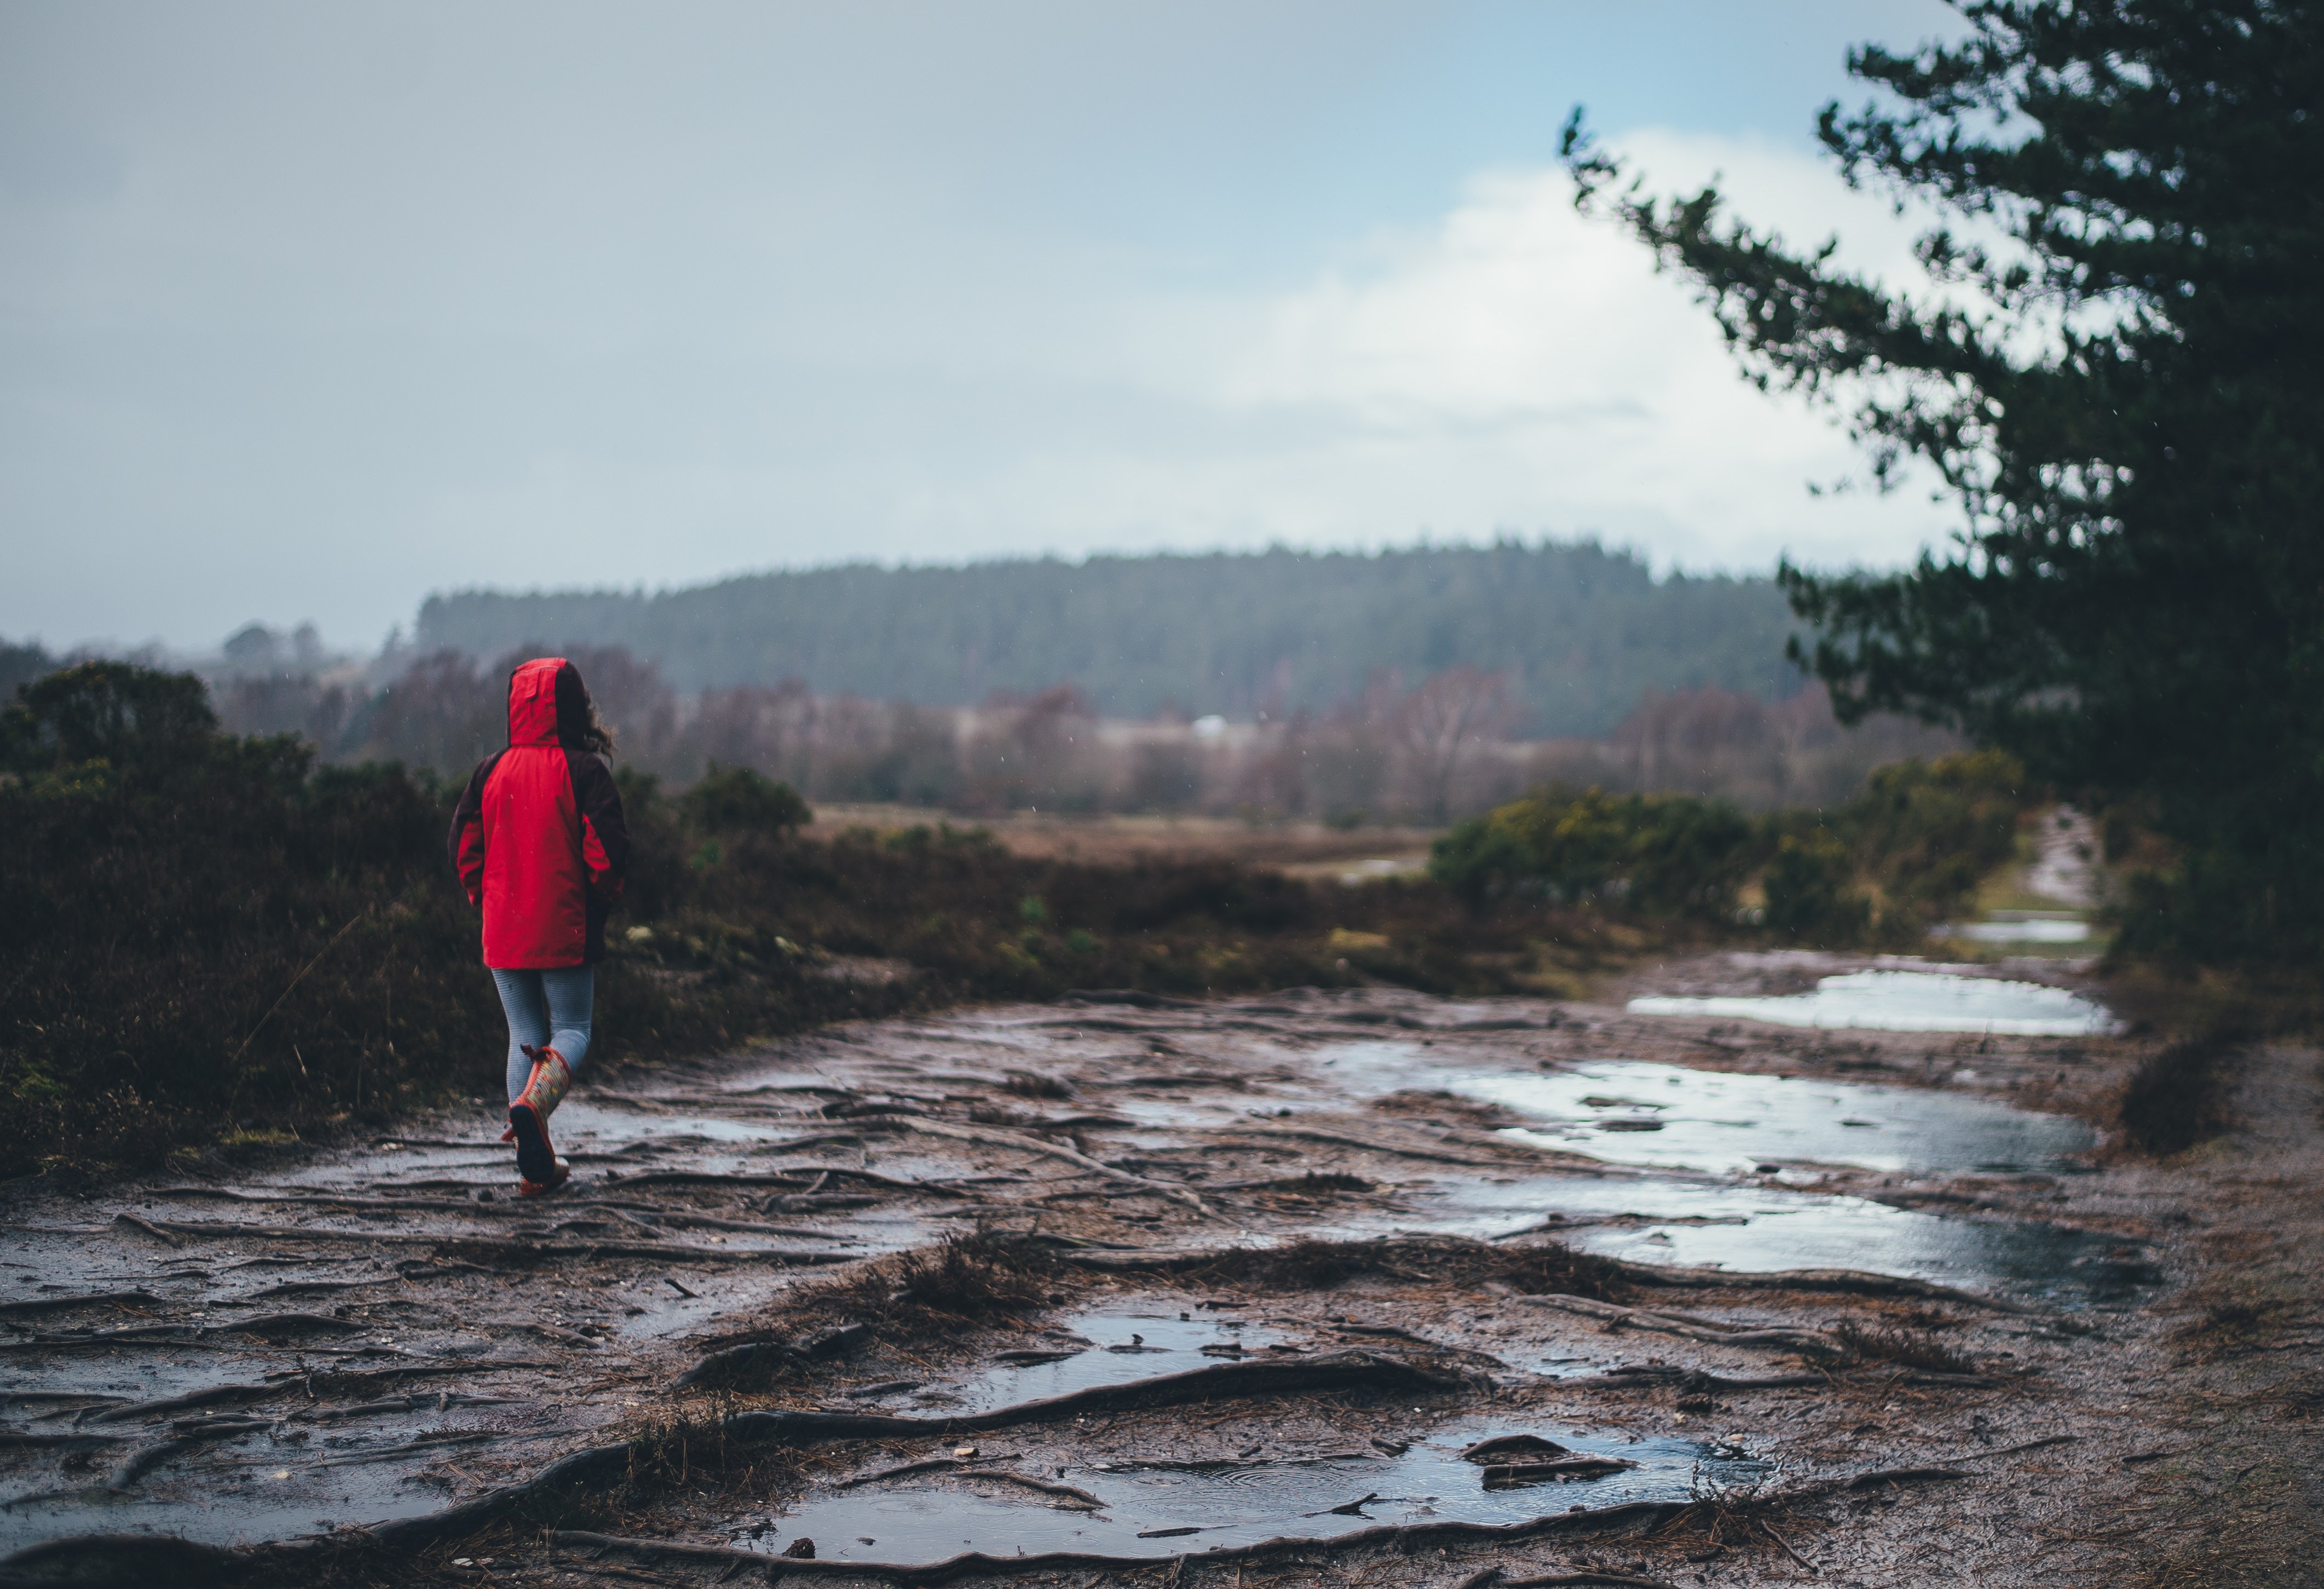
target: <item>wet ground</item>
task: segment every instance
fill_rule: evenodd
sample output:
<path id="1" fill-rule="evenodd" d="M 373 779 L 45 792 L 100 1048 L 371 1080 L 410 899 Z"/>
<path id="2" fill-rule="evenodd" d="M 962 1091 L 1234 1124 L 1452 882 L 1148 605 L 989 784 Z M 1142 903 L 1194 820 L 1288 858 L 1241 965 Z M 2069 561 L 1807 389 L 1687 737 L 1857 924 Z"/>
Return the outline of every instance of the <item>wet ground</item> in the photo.
<path id="1" fill-rule="evenodd" d="M 18 1184 L 0 1218 L 0 1548 L 5 1582 L 77 1582 L 128 1557 L 58 1542 L 131 1534 L 307 1551 L 201 1559 L 229 1576 L 309 1575 L 322 1540 L 376 1581 L 714 1582 L 741 1571 L 917 1582 L 978 1575 L 1084 1585 L 1222 1574 L 1245 1578 L 1733 1584 L 1800 1579 L 1880 1584 L 2123 1583 L 2200 1559 L 2209 1574 L 2153 1582 L 2310 1582 L 2233 1563 L 2296 1562 L 2314 1464 L 2300 1460 L 2324 1344 L 2311 1341 L 2316 1057 L 2289 1050 L 2253 1059 L 2246 1133 L 2190 1166 L 2127 1160 L 2103 1136 L 2112 1095 L 2152 1041 L 2123 1032 L 2069 963 L 1973 968 L 1803 955 L 1723 955 L 1643 970 L 1599 1002 L 1447 1002 L 1384 989 L 1195 1004 L 1111 996 L 836 1029 L 709 1063 L 593 1077 L 555 1121 L 576 1179 L 555 1200 L 519 1202 L 485 1106 L 365 1147 L 76 1192 Z M 1020 1289 L 998 1307 L 921 1308 L 901 1260 L 966 1234 Z M 1838 978 L 1871 1027 L 1786 1021 Z M 1969 1012 L 1968 1030 L 1930 1030 L 1929 1010 Z"/>

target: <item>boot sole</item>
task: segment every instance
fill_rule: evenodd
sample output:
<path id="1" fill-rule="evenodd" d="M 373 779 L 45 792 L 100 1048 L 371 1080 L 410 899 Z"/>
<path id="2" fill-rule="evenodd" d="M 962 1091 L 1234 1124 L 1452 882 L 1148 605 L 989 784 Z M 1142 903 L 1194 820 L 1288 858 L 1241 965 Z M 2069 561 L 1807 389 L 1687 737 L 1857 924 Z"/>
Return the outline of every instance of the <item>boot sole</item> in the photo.
<path id="1" fill-rule="evenodd" d="M 546 1184 L 537 1183 L 528 1178 L 521 1180 L 517 1193 L 519 1197 L 538 1197 L 552 1194 L 570 1180 L 572 1173 L 568 1166 L 560 1164 L 555 1173 L 554 1178 Z"/>
<path id="2" fill-rule="evenodd" d="M 547 1183 L 553 1179 L 555 1173 L 555 1156 L 539 1113 L 529 1104 L 512 1105 L 509 1113 L 510 1126 L 515 1136 L 518 1165 L 523 1178 L 537 1183 Z"/>

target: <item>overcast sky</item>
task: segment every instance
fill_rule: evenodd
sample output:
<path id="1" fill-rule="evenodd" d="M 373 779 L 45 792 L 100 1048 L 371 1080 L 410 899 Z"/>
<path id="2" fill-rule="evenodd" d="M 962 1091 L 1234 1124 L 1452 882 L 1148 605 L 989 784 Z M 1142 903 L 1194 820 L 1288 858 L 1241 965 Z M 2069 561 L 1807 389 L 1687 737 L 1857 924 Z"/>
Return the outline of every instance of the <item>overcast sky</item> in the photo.
<path id="1" fill-rule="evenodd" d="M 1950 532 L 1952 514 L 1924 494 L 1809 495 L 1858 464 L 1829 420 L 1745 386 L 1703 313 L 1623 235 L 1576 216 L 1553 153 L 1571 105 L 1673 190 L 1722 171 L 1745 212 L 1893 275 L 1910 270 L 1904 224 L 1840 183 L 1811 139 L 1850 42 L 1955 31 L 1937 0 L 1655 0 L 930 3 L 205 5 L 0 2 L 0 636 L 209 647 L 244 621 L 318 621 L 332 644 L 367 650 L 438 588 L 673 585 L 779 566 L 1293 544 L 1339 547 L 1592 532 L 1685 568 L 1766 569 L 1782 550 L 1813 562 L 1895 562 Z"/>

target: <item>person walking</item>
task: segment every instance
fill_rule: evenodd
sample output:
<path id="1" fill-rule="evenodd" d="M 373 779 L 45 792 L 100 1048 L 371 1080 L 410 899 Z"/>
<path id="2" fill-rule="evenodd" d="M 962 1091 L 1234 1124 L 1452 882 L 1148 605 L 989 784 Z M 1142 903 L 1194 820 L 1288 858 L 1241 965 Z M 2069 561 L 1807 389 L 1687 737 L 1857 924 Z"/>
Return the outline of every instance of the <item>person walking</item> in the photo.
<path id="1" fill-rule="evenodd" d="M 554 1152 L 548 1122 L 586 1058 L 591 1037 L 595 965 L 602 955 L 605 916 L 622 889 L 629 845 L 621 799 L 607 759 L 615 745 L 572 661 L 550 656 L 525 661 L 511 674 L 508 695 L 508 745 L 476 765 L 456 808 L 448 841 L 450 859 L 472 904 L 482 911 L 482 956 L 498 988 L 510 1030 L 506 1073 L 509 1125 L 501 1141 L 514 1143 L 524 1197 L 551 1193 L 571 1178 L 569 1165 Z"/>

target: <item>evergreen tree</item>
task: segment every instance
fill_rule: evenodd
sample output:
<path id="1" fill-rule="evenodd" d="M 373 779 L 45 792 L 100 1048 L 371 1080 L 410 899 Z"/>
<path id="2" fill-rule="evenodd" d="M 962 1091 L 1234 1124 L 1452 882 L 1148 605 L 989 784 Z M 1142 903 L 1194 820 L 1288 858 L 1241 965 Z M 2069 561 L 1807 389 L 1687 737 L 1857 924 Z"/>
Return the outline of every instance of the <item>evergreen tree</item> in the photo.
<path id="1" fill-rule="evenodd" d="M 1979 245 L 1940 227 L 1918 249 L 1942 292 L 1915 300 L 1840 269 L 1831 245 L 1806 253 L 1726 216 L 1718 190 L 1657 202 L 1570 122 L 1564 149 L 1584 206 L 1611 208 L 1670 265 L 1692 275 L 1753 379 L 1819 395 L 1843 411 L 1885 482 L 1911 458 L 1932 468 L 1967 512 L 1958 545 L 1893 577 L 1782 571 L 1795 612 L 1821 633 L 1795 656 L 1832 685 L 1845 715 L 1901 708 L 2017 753 L 2038 776 L 2144 802 L 2186 847 L 2186 866 L 2129 924 L 2134 942 L 2219 954 L 2318 949 L 2324 927 L 2324 544 L 2318 533 L 2324 404 L 2323 27 L 2299 0 L 1956 0 L 1967 37 L 1901 53 L 1868 44 L 1849 63 L 1877 97 L 1854 115 L 1828 105 L 1819 132 L 1849 183 L 1925 199 L 2002 244 Z"/>

